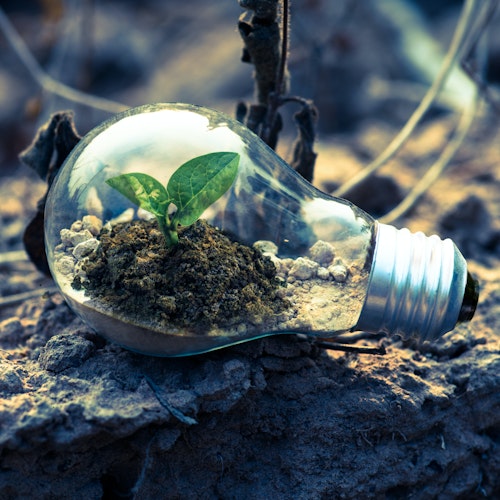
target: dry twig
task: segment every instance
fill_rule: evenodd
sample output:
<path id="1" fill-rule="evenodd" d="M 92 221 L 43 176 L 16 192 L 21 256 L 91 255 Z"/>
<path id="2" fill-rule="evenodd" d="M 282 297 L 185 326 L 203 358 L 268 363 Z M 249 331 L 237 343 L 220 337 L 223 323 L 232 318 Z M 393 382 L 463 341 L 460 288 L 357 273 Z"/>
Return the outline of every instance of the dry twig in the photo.
<path id="1" fill-rule="evenodd" d="M 409 193 L 402 202 L 382 218 L 380 218 L 380 222 L 385 223 L 392 223 L 409 211 L 429 188 L 442 174 L 463 142 L 471 126 L 477 110 L 479 96 L 482 89 L 477 85 L 472 99 L 466 105 L 453 137 L 446 146 L 436 162 L 430 167 L 424 176 Z M 479 60 L 479 65 L 484 69 L 487 51 L 484 42 L 480 47 L 478 44 L 488 22 L 492 17 L 499 1 L 495 0 L 489 4 L 486 4 L 475 21 L 475 25 L 467 35 L 467 39 L 463 45 L 468 48 L 465 57 L 469 60 Z M 473 51 L 478 52 L 477 57 L 473 57 Z"/>
<path id="2" fill-rule="evenodd" d="M 254 75 L 257 103 L 251 105 L 248 109 L 244 103 L 239 103 L 236 112 L 238 120 L 245 123 L 247 127 L 261 137 L 271 148 L 275 149 L 278 141 L 278 135 L 282 128 L 282 120 L 278 110 L 286 103 L 293 102 L 301 104 L 301 110 L 293 116 L 297 127 L 298 135 L 293 148 L 294 153 L 290 165 L 308 181 L 312 181 L 316 156 L 313 148 L 316 132 L 317 110 L 311 101 L 300 97 L 287 95 L 288 85 L 287 59 L 289 48 L 289 32 L 290 0 L 239 0 L 240 5 L 249 11 L 253 11 L 253 16 L 245 12 L 240 18 L 238 26 L 244 45 L 244 50 L 242 60 L 253 64 L 255 69 Z M 278 20 L 278 7 L 281 2 L 281 35 Z"/>
<path id="3" fill-rule="evenodd" d="M 471 32 L 469 37 L 468 50 L 465 54 L 461 63 L 462 68 L 469 77 L 476 85 L 481 95 L 490 106 L 494 109 L 496 113 L 500 114 L 500 103 L 491 90 L 491 89 L 482 77 L 484 66 L 485 61 L 481 61 L 483 64 L 483 68 L 478 69 L 477 64 L 477 59 L 472 56 L 475 50 L 484 34 L 484 33 L 494 16 L 500 0 L 490 0 L 489 5 L 487 3 L 483 11 L 482 16 L 478 16 L 475 28 Z"/>
<path id="4" fill-rule="evenodd" d="M 463 113 L 452 140 L 450 140 L 436 162 L 430 167 L 424 176 L 409 193 L 400 204 L 399 204 L 387 214 L 379 219 L 380 222 L 387 224 L 392 223 L 409 211 L 436 180 L 440 177 L 463 142 L 471 126 L 476 113 L 477 105 L 477 92 L 475 97 L 468 105 Z"/>
<path id="5" fill-rule="evenodd" d="M 58 292 L 58 289 L 55 287 L 46 287 L 46 288 L 25 292 L 4 297 L 0 297 L 0 308 L 3 307 L 12 306 L 33 298 L 37 298 Z"/>
<path id="6" fill-rule="evenodd" d="M 64 98 L 72 102 L 78 103 L 90 107 L 112 113 L 117 113 L 126 110 L 129 106 L 107 99 L 98 97 L 78 90 L 68 86 L 54 79 L 45 72 L 33 55 L 22 38 L 12 25 L 2 8 L 0 6 L 0 30 L 4 35 L 8 43 L 19 58 L 30 74 L 40 87 L 46 91 Z"/>
<path id="7" fill-rule="evenodd" d="M 413 132 L 420 121 L 431 106 L 446 80 L 464 48 L 464 43 L 474 22 L 474 15 L 476 11 L 477 4 L 476 0 L 466 0 L 463 8 L 448 51 L 442 64 L 438 75 L 417 108 L 404 126 L 383 152 L 372 162 L 367 166 L 352 179 L 335 190 L 332 194 L 339 197 L 344 196 L 390 160 L 401 148 L 405 143 Z"/>

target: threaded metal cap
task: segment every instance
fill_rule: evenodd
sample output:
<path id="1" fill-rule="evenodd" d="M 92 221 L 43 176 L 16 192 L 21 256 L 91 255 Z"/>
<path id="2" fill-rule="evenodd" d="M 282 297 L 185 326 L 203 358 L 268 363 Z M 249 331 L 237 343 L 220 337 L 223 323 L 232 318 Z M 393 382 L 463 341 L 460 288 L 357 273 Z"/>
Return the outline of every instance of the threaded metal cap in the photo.
<path id="1" fill-rule="evenodd" d="M 406 228 L 399 230 L 392 226 L 377 223 L 374 254 L 367 294 L 356 329 L 371 332 L 384 332 L 388 334 L 398 334 L 405 338 L 413 337 L 430 341 L 435 340 L 455 327 L 458 322 L 471 320 L 477 304 L 478 292 L 477 282 L 468 274 L 466 261 L 450 239 L 442 240 L 436 235 L 429 237 L 420 232 L 412 233 Z"/>

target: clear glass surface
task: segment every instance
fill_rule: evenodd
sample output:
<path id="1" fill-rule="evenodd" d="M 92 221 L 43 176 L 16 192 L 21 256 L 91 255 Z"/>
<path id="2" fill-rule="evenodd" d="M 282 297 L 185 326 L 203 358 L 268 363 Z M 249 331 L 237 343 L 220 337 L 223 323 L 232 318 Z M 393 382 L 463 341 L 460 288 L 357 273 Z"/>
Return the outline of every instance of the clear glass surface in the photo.
<path id="1" fill-rule="evenodd" d="M 155 104 L 132 109 L 107 121 L 84 137 L 65 162 L 50 191 L 46 206 L 46 248 L 52 274 L 69 305 L 93 328 L 106 337 L 130 349 L 149 354 L 169 356 L 193 354 L 271 334 L 297 332 L 325 337 L 337 332 L 350 330 L 356 325 L 365 298 L 374 242 L 374 221 L 364 212 L 347 201 L 327 196 L 307 183 L 246 127 L 215 110 L 182 104 Z M 73 285 L 81 250 L 75 250 L 80 242 L 90 240 L 85 258 L 90 259 L 99 242 L 96 227 L 114 222 L 125 214 L 135 220 L 144 219 L 144 213 L 104 182 L 108 179 L 122 173 L 141 172 L 153 176 L 165 185 L 177 167 L 196 156 L 219 151 L 237 152 L 240 156 L 237 178 L 229 190 L 200 217 L 249 247 L 260 241 L 272 242 L 277 247 L 268 255 L 277 268 L 282 268 L 282 295 L 292 303 L 293 318 L 271 317 L 258 324 L 222 326 L 200 333 L 196 326 L 180 328 L 160 324 L 153 318 L 130 318 L 102 303 L 85 290 Z M 98 221 L 97 226 L 88 228 L 91 234 L 82 229 L 89 220 Z M 269 249 L 268 243 L 260 248 Z"/>

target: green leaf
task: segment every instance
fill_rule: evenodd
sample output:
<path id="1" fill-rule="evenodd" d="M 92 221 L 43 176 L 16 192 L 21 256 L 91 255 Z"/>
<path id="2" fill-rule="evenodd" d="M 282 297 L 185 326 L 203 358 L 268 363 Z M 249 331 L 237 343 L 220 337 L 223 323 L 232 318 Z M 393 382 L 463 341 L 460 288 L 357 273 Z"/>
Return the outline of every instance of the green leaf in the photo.
<path id="1" fill-rule="evenodd" d="M 149 175 L 140 173 L 129 173 L 120 175 L 106 180 L 107 184 L 118 191 L 133 203 L 159 218 L 165 218 L 170 201 L 166 190 L 161 183 Z"/>
<path id="2" fill-rule="evenodd" d="M 173 218 L 173 223 L 188 226 L 196 221 L 208 207 L 222 196 L 232 186 L 237 174 L 240 155 L 232 152 L 216 152 L 197 157 L 181 165 L 170 178 L 167 187 L 168 196 L 172 203 L 176 205 L 177 211 Z"/>

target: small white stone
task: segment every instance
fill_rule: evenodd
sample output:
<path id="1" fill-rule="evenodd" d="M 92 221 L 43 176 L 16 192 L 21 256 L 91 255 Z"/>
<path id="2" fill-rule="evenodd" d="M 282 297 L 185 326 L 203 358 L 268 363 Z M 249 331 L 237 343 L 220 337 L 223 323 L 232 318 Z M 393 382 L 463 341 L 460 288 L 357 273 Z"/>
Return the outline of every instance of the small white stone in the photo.
<path id="1" fill-rule="evenodd" d="M 64 275 L 68 275 L 73 274 L 75 266 L 75 261 L 72 257 L 68 255 L 64 255 L 57 259 L 57 266 L 56 264 L 57 269 L 60 273 Z"/>
<path id="2" fill-rule="evenodd" d="M 292 266 L 289 271 L 289 276 L 301 280 L 305 280 L 310 279 L 315 276 L 317 268 L 319 267 L 317 263 L 302 257 L 298 257 L 294 262 Z"/>
<path id="3" fill-rule="evenodd" d="M 319 240 L 309 249 L 309 253 L 312 260 L 320 264 L 325 265 L 331 264 L 334 257 L 334 250 L 333 246 L 329 243 L 321 240 Z"/>
<path id="4" fill-rule="evenodd" d="M 98 236 L 103 226 L 101 219 L 94 215 L 88 215 L 83 217 L 82 222 L 82 228 L 87 230 L 94 236 Z"/>
<path id="5" fill-rule="evenodd" d="M 294 260 L 290 258 L 286 258 L 282 259 L 279 260 L 281 260 L 279 272 L 279 275 L 286 279 L 288 273 L 294 262 Z"/>
<path id="6" fill-rule="evenodd" d="M 91 233 L 87 230 L 84 230 L 77 232 L 66 229 L 62 229 L 60 233 L 62 243 L 67 246 L 75 246 L 82 242 L 87 240 L 93 237 Z"/>
<path id="7" fill-rule="evenodd" d="M 327 268 L 323 267 L 319 267 L 317 271 L 317 277 L 320 279 L 324 280 L 328 280 L 330 276 L 330 273 Z"/>
<path id="8" fill-rule="evenodd" d="M 70 239 L 73 246 L 75 246 L 75 247 L 81 243 L 93 238 L 92 232 L 91 234 L 87 229 L 80 231 L 73 234 Z"/>
<path id="9" fill-rule="evenodd" d="M 333 277 L 335 281 L 343 283 L 347 280 L 348 272 L 347 268 L 343 265 L 337 264 L 338 265 L 333 265 L 328 268 L 328 269 L 330 273 Z"/>
<path id="10" fill-rule="evenodd" d="M 75 233 L 75 232 L 68 229 L 61 229 L 60 234 L 61 242 L 66 246 L 71 245 L 71 238 Z"/>
<path id="11" fill-rule="evenodd" d="M 253 247 L 265 254 L 268 254 L 277 255 L 278 251 L 278 247 L 277 246 L 274 242 L 266 240 L 259 240 L 259 241 L 254 242 Z"/>
<path id="12" fill-rule="evenodd" d="M 73 251 L 73 256 L 79 260 L 96 250 L 99 245 L 98 240 L 94 238 L 90 238 L 76 245 Z"/>
<path id="13" fill-rule="evenodd" d="M 77 232 L 78 232 L 82 230 L 82 221 L 78 220 L 72 223 L 70 230 L 72 231 Z"/>

